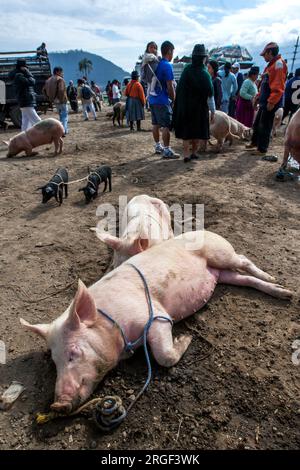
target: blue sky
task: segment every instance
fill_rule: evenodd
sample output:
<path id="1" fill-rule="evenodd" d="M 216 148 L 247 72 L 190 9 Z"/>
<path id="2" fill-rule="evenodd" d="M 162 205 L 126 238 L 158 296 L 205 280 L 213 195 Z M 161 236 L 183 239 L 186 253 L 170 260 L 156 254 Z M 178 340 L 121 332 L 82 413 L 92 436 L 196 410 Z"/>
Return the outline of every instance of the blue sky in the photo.
<path id="1" fill-rule="evenodd" d="M 236 43 L 246 46 L 257 59 L 260 50 L 265 43 L 274 40 L 279 43 L 286 57 L 290 58 L 297 35 L 300 31 L 299 0 L 151 0 L 140 0 L 136 2 L 125 0 L 118 2 L 98 0 L 60 0 L 59 4 L 51 0 L 37 1 L 29 0 L 0 0 L 0 47 L 3 51 L 33 49 L 43 41 L 47 43 L 48 51 L 61 51 L 71 49 L 83 49 L 101 55 L 128 70 L 132 69 L 139 54 L 143 52 L 147 41 L 154 40 L 159 44 L 168 38 L 176 45 L 175 55 L 189 54 L 195 43 L 203 43 L 209 48 L 220 45 Z M 300 49 L 297 63 L 300 67 Z"/>

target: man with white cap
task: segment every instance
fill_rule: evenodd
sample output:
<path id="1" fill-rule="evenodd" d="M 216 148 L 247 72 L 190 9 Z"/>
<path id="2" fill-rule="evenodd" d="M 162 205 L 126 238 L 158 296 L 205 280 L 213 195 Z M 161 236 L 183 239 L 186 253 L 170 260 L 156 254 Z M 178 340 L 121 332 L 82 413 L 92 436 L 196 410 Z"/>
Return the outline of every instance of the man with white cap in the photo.
<path id="1" fill-rule="evenodd" d="M 231 97 L 229 105 L 229 116 L 235 118 L 236 110 L 236 106 L 239 93 L 240 90 L 244 80 L 243 74 L 240 71 L 240 65 L 237 61 L 232 65 L 231 70 L 234 75 L 235 75 L 237 83 L 237 87 L 238 87 L 237 91 L 235 95 Z"/>
<path id="2" fill-rule="evenodd" d="M 279 46 L 274 42 L 270 42 L 265 47 L 261 53 L 265 60 L 268 64 L 263 73 L 258 96 L 259 104 L 259 109 L 253 127 L 252 142 L 246 146 L 246 150 L 251 150 L 253 154 L 260 155 L 266 155 L 268 149 L 275 113 L 283 104 L 283 98 L 287 73 L 287 65 L 279 53 Z"/>

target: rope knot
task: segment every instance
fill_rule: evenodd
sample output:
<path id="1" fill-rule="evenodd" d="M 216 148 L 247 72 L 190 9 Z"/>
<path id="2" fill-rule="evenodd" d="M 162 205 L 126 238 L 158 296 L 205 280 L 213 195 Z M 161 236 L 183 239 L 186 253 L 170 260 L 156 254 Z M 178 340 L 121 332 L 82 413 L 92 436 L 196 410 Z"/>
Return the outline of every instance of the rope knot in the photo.
<path id="1" fill-rule="evenodd" d="M 125 418 L 127 413 L 123 405 L 120 397 L 116 396 L 106 396 L 98 403 L 96 405 L 94 412 L 94 419 L 97 425 L 101 430 L 106 432 L 111 430 L 119 425 Z"/>

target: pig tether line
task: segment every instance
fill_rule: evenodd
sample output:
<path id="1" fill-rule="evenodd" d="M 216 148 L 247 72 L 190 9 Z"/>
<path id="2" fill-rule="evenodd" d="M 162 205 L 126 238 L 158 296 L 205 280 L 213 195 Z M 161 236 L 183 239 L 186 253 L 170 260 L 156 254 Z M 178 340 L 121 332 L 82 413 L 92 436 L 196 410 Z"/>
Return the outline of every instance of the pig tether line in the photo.
<path id="1" fill-rule="evenodd" d="M 87 175 L 87 176 L 80 179 L 75 180 L 68 182 L 64 182 L 61 176 L 61 175 L 56 173 L 53 177 L 58 176 L 61 178 L 61 181 L 58 183 L 51 181 L 49 183 L 59 186 L 62 185 L 68 185 L 84 181 L 85 180 L 86 180 L 93 185 L 96 190 L 96 188 L 94 184 L 89 178 L 91 175 L 97 175 L 100 180 L 99 184 L 101 184 L 102 180 L 101 176 L 97 173 L 96 172 L 92 172 Z"/>
<path id="2" fill-rule="evenodd" d="M 168 321 L 173 325 L 172 319 L 162 316 L 158 316 L 154 317 L 154 311 L 151 296 L 147 282 L 143 274 L 136 266 L 131 263 L 126 263 L 134 268 L 141 278 L 144 285 L 146 297 L 149 309 L 149 319 L 144 328 L 142 335 L 133 342 L 129 342 L 121 326 L 109 315 L 101 309 L 97 309 L 99 313 L 113 323 L 119 330 L 122 336 L 124 343 L 124 351 L 133 354 L 136 346 L 143 341 L 144 350 L 148 369 L 148 374 L 145 383 L 135 399 L 125 411 L 121 398 L 117 396 L 107 396 L 103 398 L 96 398 L 88 402 L 73 412 L 67 415 L 55 412 L 51 412 L 48 414 L 38 414 L 36 420 L 38 424 L 43 424 L 58 417 L 65 417 L 77 415 L 91 406 L 95 406 L 93 416 L 97 426 L 103 431 L 109 431 L 118 426 L 126 417 L 128 413 L 147 388 L 151 380 L 152 374 L 152 369 L 147 344 L 147 336 L 152 323 L 157 320 Z"/>

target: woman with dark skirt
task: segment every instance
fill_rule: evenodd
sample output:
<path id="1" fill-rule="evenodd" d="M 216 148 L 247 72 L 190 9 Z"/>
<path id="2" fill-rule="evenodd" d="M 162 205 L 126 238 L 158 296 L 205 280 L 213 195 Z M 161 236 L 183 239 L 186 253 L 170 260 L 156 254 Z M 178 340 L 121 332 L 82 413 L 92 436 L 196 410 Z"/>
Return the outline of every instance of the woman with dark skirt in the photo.
<path id="1" fill-rule="evenodd" d="M 258 77 L 259 71 L 259 67 L 252 67 L 248 74 L 248 78 L 243 83 L 239 95 L 236 108 L 236 119 L 247 127 L 251 128 L 253 124 L 254 118 L 254 108 L 255 98 L 258 92 L 256 81 Z"/>
<path id="2" fill-rule="evenodd" d="M 209 115 L 208 98 L 213 97 L 213 87 L 211 78 L 204 64 L 205 59 L 207 55 L 204 45 L 196 44 L 193 50 L 192 57 L 192 63 L 187 65 L 183 71 L 178 85 L 176 91 L 176 97 L 174 105 L 173 120 L 173 124 L 176 138 L 183 139 L 184 162 L 188 162 L 193 159 L 198 159 L 197 152 L 200 142 L 205 145 L 210 136 L 209 131 Z"/>
<path id="3" fill-rule="evenodd" d="M 146 103 L 146 100 L 143 88 L 139 80 L 139 76 L 137 71 L 133 71 L 131 75 L 131 81 L 127 85 L 125 91 L 125 96 L 127 96 L 126 107 L 126 114 L 127 120 L 130 124 L 130 130 L 133 131 L 134 129 L 134 122 L 138 123 L 137 124 L 137 131 L 141 131 L 141 120 L 145 119 L 144 111 L 144 107 Z"/>

